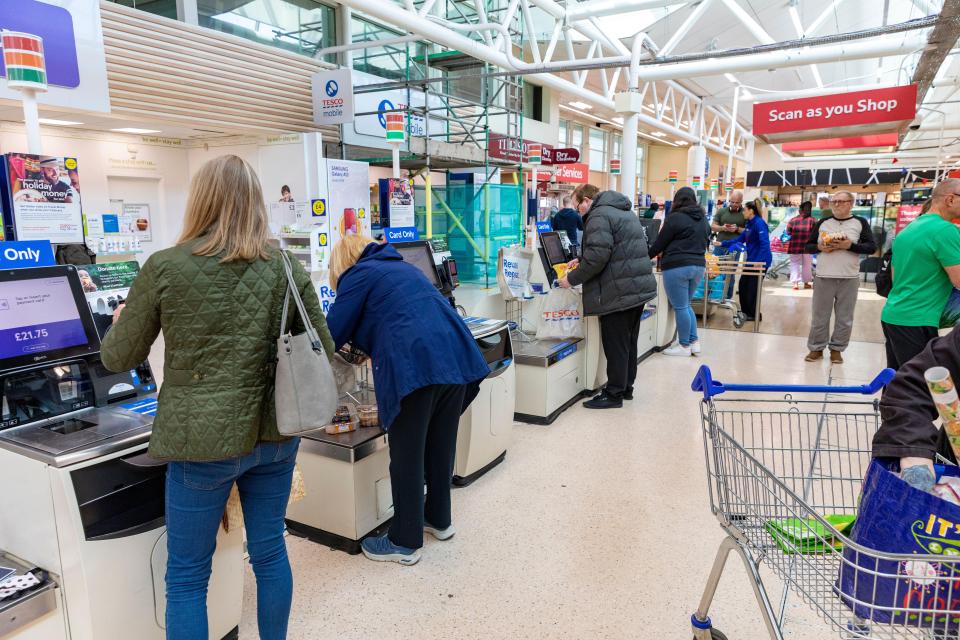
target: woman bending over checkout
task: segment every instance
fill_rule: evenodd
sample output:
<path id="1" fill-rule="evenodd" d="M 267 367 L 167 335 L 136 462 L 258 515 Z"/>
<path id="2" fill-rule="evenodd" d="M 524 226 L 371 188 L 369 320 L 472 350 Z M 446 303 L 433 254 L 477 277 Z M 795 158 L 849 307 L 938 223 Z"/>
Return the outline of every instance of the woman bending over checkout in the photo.
<path id="1" fill-rule="evenodd" d="M 206 596 L 218 531 L 233 484 L 238 486 L 245 522 L 247 545 L 256 579 L 259 637 L 263 640 L 281 640 L 286 637 L 293 585 L 284 539 L 284 520 L 300 438 L 283 438 L 277 431 L 274 401 L 274 366 L 287 278 L 279 251 L 270 247 L 264 197 L 254 169 L 237 156 L 225 156 L 206 163 L 192 180 L 183 231 L 177 246 L 156 253 L 147 260 L 102 344 L 103 365 L 114 371 L 130 370 L 145 360 L 161 328 L 165 339 L 164 380 L 149 447 L 151 457 L 168 461 L 165 500 L 168 557 L 166 572 L 166 636 L 172 640 L 207 640 L 208 634 Z M 299 261 L 291 260 L 295 279 L 308 314 L 330 356 L 335 351 L 313 285 Z M 292 332 L 304 332 L 302 324 Z"/>
<path id="2" fill-rule="evenodd" d="M 416 267 L 404 261 L 394 247 L 360 236 L 346 236 L 333 249 L 330 262 L 330 283 L 337 295 L 326 319 L 337 348 L 349 343 L 371 356 L 381 426 L 389 433 L 390 463 L 394 516 L 387 535 L 362 541 L 362 552 L 372 560 L 412 565 L 420 560 L 424 531 L 443 541 L 453 536 L 450 493 L 459 418 L 476 396 L 480 382 L 491 372 L 468 328 L 449 303 Z M 423 494 L 424 478 L 427 486 L 426 501 Z"/>

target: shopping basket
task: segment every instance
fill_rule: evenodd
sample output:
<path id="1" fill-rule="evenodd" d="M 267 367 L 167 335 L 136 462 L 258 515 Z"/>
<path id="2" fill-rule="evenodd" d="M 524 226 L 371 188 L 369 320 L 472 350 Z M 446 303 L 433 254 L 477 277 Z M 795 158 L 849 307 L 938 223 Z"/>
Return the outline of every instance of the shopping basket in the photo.
<path id="1" fill-rule="evenodd" d="M 948 633 L 934 626 L 955 592 L 960 599 L 960 557 L 953 564 L 949 556 L 882 553 L 852 542 L 847 535 L 857 510 L 862 483 L 871 459 L 872 438 L 879 426 L 879 401 L 874 397 L 895 375 L 887 368 L 868 385 L 846 387 L 826 386 L 724 384 L 713 379 L 709 368 L 701 367 L 691 388 L 702 395 L 701 410 L 710 505 L 726 535 L 718 551 L 697 611 L 692 615 L 693 636 L 698 640 L 726 638 L 713 627 L 708 612 L 730 551 L 736 551 L 745 565 L 770 638 L 785 640 L 784 619 L 788 594 L 793 592 L 823 620 L 835 637 L 850 639 L 912 638 L 934 640 L 957 637 L 957 631 Z M 887 618 L 894 607 L 875 604 L 869 596 L 853 602 L 850 594 L 841 594 L 837 579 L 841 570 L 858 572 L 859 580 L 903 580 L 903 573 L 890 573 L 888 561 L 901 568 L 914 561 L 939 565 L 939 575 L 922 578 L 924 589 L 946 595 L 939 598 L 906 597 L 895 609 L 898 620 L 910 619 L 910 624 L 877 621 L 873 618 Z M 776 607 L 761 576 L 761 565 L 784 587 Z M 718 397 L 728 392 L 753 392 L 732 397 Z M 852 603 L 857 609 L 864 617 L 853 614 Z"/>

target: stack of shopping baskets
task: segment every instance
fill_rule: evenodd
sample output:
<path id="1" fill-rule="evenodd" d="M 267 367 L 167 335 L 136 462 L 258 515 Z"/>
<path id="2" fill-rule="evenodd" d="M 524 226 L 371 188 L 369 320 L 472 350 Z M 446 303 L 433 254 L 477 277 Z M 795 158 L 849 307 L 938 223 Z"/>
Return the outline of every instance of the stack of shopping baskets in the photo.
<path id="1" fill-rule="evenodd" d="M 824 621 L 834 637 L 860 639 L 911 638 L 937 640 L 960 637 L 960 553 L 930 546 L 941 553 L 928 555 L 885 553 L 854 543 L 850 537 L 871 455 L 872 438 L 879 427 L 878 393 L 894 375 L 886 369 L 870 384 L 856 387 L 752 385 L 726 385 L 714 380 L 708 367 L 701 367 L 692 387 L 702 395 L 701 409 L 711 508 L 727 535 L 721 544 L 699 607 L 691 619 L 695 640 L 726 638 L 714 628 L 707 614 L 729 553 L 735 550 L 745 564 L 768 636 L 778 640 L 786 638 L 783 621 L 789 594 L 798 597 Z M 760 571 L 764 567 L 783 584 L 783 593 L 773 601 Z M 930 523 L 919 522 L 913 526 L 921 535 Z M 825 632 L 812 637 L 829 637 Z"/>

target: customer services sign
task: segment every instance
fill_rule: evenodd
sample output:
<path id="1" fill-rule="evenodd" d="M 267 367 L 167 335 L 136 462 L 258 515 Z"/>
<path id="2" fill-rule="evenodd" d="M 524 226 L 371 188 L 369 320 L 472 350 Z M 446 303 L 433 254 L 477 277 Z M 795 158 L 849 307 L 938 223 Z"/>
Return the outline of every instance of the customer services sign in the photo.
<path id="1" fill-rule="evenodd" d="M 856 91 L 815 97 L 753 104 L 753 133 L 768 142 L 814 139 L 825 137 L 831 138 L 875 132 L 888 132 L 898 130 L 916 117 L 917 86 L 913 84 L 865 91 Z"/>

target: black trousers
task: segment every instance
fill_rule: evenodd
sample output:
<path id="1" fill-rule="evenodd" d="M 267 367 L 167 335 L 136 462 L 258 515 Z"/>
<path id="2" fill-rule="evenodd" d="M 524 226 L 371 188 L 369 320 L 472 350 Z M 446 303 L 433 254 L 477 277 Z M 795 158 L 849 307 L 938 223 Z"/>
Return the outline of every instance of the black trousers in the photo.
<path id="1" fill-rule="evenodd" d="M 459 419 L 461 415 L 467 385 L 433 385 L 418 389 L 402 399 L 399 414 L 389 429 L 390 469 L 394 514 L 389 530 L 389 538 L 394 544 L 413 549 L 422 548 L 424 519 L 434 526 L 443 529 L 451 524 L 451 501 L 450 494 L 455 455 Z M 427 486 L 426 501 L 423 493 L 424 479 Z"/>
<path id="2" fill-rule="evenodd" d="M 897 370 L 907 362 L 921 353 L 929 341 L 938 336 L 938 330 L 934 327 L 920 327 L 896 325 L 881 322 L 884 335 L 888 367 Z"/>
<path id="3" fill-rule="evenodd" d="M 747 317 L 752 318 L 759 315 L 759 309 L 757 309 L 758 289 L 762 276 L 750 276 L 746 275 L 740 277 L 739 284 L 739 299 L 741 310 Z"/>
<path id="4" fill-rule="evenodd" d="M 607 382 L 604 390 L 608 396 L 619 398 L 626 392 L 632 392 L 637 372 L 637 341 L 644 304 L 637 307 L 600 316 L 599 320 L 602 344 L 607 361 Z"/>

